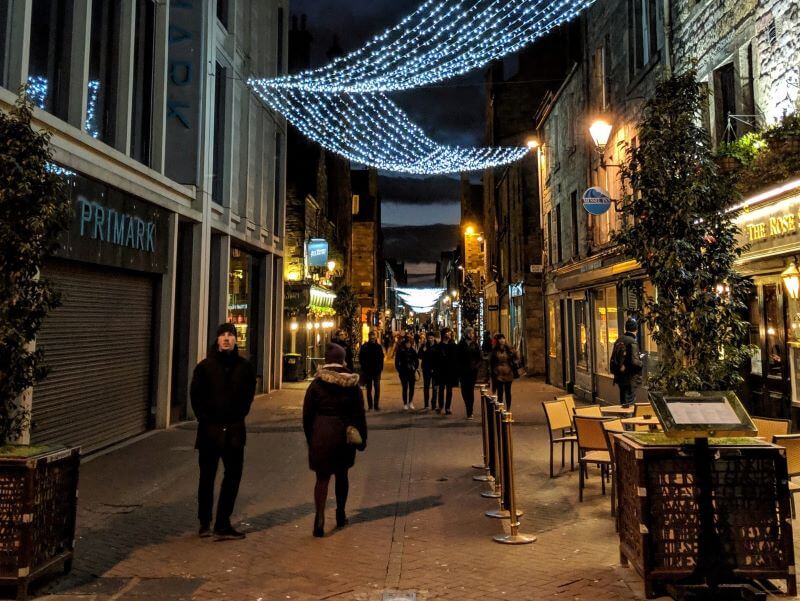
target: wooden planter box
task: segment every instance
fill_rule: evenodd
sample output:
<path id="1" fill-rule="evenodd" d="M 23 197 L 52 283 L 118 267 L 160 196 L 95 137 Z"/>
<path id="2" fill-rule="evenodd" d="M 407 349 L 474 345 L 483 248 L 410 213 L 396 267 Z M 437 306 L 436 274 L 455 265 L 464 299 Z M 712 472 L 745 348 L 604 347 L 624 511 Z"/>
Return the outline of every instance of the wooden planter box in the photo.
<path id="1" fill-rule="evenodd" d="M 79 448 L 47 451 L 27 458 L 0 456 L 0 587 L 17 587 L 17 599 L 26 599 L 29 584 L 47 571 L 60 567 L 66 572 L 70 571 L 73 556 L 77 501 L 77 493 L 80 459 Z"/>
<path id="2" fill-rule="evenodd" d="M 694 483 L 694 459 L 678 446 L 671 446 L 664 441 L 657 445 L 645 435 L 617 435 L 615 440 L 616 482 L 618 498 L 618 523 L 621 563 L 632 564 L 643 579 L 647 598 L 655 597 L 663 584 L 681 580 L 691 575 L 697 560 L 698 526 L 698 508 Z M 736 446 L 711 446 L 711 453 L 719 453 L 713 468 L 716 525 L 722 542 L 721 554 L 737 575 L 748 578 L 785 579 L 790 595 L 796 595 L 795 563 L 785 450 L 772 444 L 738 441 L 744 443 Z"/>

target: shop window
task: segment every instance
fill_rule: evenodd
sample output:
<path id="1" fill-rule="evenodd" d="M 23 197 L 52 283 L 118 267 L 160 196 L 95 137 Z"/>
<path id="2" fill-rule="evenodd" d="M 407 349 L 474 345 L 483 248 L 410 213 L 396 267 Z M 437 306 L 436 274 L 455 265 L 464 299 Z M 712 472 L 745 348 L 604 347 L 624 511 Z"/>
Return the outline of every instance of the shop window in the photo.
<path id="1" fill-rule="evenodd" d="M 110 0 L 106 2 L 92 2 L 89 74 L 87 104 L 87 116 L 83 129 L 92 136 L 112 145 L 115 136 L 116 120 L 116 108 L 119 71 L 119 40 L 122 0 Z"/>
<path id="2" fill-rule="evenodd" d="M 611 235 L 618 227 L 620 223 L 620 217 L 613 203 L 607 212 L 602 215 L 596 216 L 591 216 L 593 227 L 593 241 L 596 246 L 602 246 L 608 244 L 611 240 Z M 597 184 L 602 186 L 609 194 L 612 199 L 618 200 L 623 192 L 620 185 L 618 175 L 615 169 L 609 167 L 603 170 L 601 181 Z M 617 133 L 615 145 L 624 139 L 624 132 L 621 128 Z"/>
<path id="3" fill-rule="evenodd" d="M 597 359 L 596 372 L 602 374 L 610 374 L 609 367 L 611 348 L 619 336 L 617 297 L 616 287 L 612 286 L 596 291 L 595 307 L 596 355 Z"/>
<path id="4" fill-rule="evenodd" d="M 137 0 L 136 7 L 136 21 L 134 51 L 134 74 L 132 126 L 130 151 L 132 158 L 148 166 L 151 164 L 151 146 L 154 84 L 154 64 L 156 5 L 154 0 Z"/>
<path id="5" fill-rule="evenodd" d="M 586 310 L 586 301 L 574 301 L 573 310 L 574 310 L 575 330 L 576 363 L 578 367 L 588 371 L 588 340 Z"/>
<path id="6" fill-rule="evenodd" d="M 757 292 L 750 297 L 749 340 L 750 344 L 753 345 L 753 353 L 751 357 L 751 374 L 759 376 L 763 376 L 763 360 L 761 350 L 761 341 L 760 332 L 762 324 L 762 318 L 759 303 L 759 298 Z"/>
<path id="7" fill-rule="evenodd" d="M 213 159 L 212 201 L 224 206 L 225 194 L 225 156 L 226 134 L 225 120 L 226 112 L 226 87 L 227 69 L 217 62 L 214 81 L 215 90 L 214 101 L 214 124 Z"/>
<path id="8" fill-rule="evenodd" d="M 228 285 L 228 310 L 227 321 L 234 324 L 237 331 L 237 343 L 240 349 L 244 351 L 249 350 L 250 338 L 250 331 L 253 319 L 253 257 L 237 248 L 231 248 L 229 280 Z"/>
<path id="9" fill-rule="evenodd" d="M 549 356 L 553 358 L 557 357 L 557 324 L 556 319 L 557 313 L 555 300 L 549 300 L 548 305 L 549 345 Z"/>
<path id="10" fill-rule="evenodd" d="M 0 87 L 9 88 L 8 77 L 8 64 L 10 51 L 9 47 L 11 38 L 11 16 L 13 1 L 0 2 Z"/>
<path id="11" fill-rule="evenodd" d="M 653 333 L 652 329 L 648 327 L 646 323 L 642 323 L 641 329 L 642 333 L 643 346 L 642 351 L 650 355 L 658 354 L 658 347 L 653 337 Z M 647 298 L 656 298 L 657 292 L 651 282 L 646 281 L 644 285 L 644 293 Z"/>
<path id="12" fill-rule="evenodd" d="M 768 372 L 769 376 L 781 377 L 783 372 L 783 359 L 786 355 L 785 350 L 785 342 L 783 322 L 778 294 L 777 285 L 764 285 L 765 334 Z"/>
<path id="13" fill-rule="evenodd" d="M 28 86 L 28 94 L 38 107 L 66 121 L 68 110 L 70 60 L 71 62 L 71 37 L 73 14 L 73 0 L 34 0 L 32 6 Z"/>

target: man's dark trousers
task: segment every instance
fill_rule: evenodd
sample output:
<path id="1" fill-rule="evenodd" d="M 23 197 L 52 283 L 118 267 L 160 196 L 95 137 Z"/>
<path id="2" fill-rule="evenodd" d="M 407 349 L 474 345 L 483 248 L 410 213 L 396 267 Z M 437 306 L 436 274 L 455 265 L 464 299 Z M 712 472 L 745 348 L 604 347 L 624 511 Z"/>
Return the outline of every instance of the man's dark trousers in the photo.
<path id="1" fill-rule="evenodd" d="M 436 399 L 437 391 L 432 372 L 423 370 L 424 405 L 426 408 L 430 406 L 430 407 L 435 409 L 436 405 Z M 431 388 L 433 388 L 433 397 L 431 397 Z"/>
<path id="2" fill-rule="evenodd" d="M 380 390 L 381 372 L 377 374 L 364 376 L 367 397 L 367 401 L 369 409 L 379 410 L 380 394 Z M 374 397 L 373 394 L 373 389 L 374 391 Z"/>
<path id="3" fill-rule="evenodd" d="M 453 392 L 453 385 L 448 383 L 440 383 L 438 386 L 438 409 L 441 410 L 450 411 L 451 407 Z"/>
<path id="4" fill-rule="evenodd" d="M 631 404 L 635 402 L 635 392 L 633 389 L 632 383 L 629 381 L 626 382 L 620 381 L 616 384 L 618 384 L 620 396 L 620 403 L 626 406 Z"/>
<path id="5" fill-rule="evenodd" d="M 220 458 L 224 467 L 224 476 L 221 484 L 219 497 L 217 505 L 217 514 L 214 528 L 218 530 L 230 527 L 230 520 L 238 493 L 243 470 L 244 446 L 236 444 L 230 444 L 229 436 L 225 436 L 225 443 L 221 445 L 204 445 L 199 450 L 199 459 L 200 475 L 198 489 L 198 519 L 203 524 L 211 524 L 215 481 Z"/>
<path id="6" fill-rule="evenodd" d="M 463 377 L 461 381 L 461 392 L 465 405 L 467 417 L 471 417 L 473 413 L 475 394 L 474 390 L 476 377 L 471 374 L 469 377 Z"/>

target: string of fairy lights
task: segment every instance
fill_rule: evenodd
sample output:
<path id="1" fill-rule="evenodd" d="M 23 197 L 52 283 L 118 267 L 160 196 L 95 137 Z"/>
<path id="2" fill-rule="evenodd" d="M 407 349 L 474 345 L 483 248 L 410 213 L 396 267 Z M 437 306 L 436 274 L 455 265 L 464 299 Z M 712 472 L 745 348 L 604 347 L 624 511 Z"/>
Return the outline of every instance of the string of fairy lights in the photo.
<path id="1" fill-rule="evenodd" d="M 514 163 L 528 153 L 527 147 L 477 148 L 442 145 L 426 135 L 386 93 L 423 87 L 466 73 L 519 50 L 555 28 L 573 19 L 595 0 L 426 0 L 421 6 L 393 27 L 366 43 L 363 47 L 320 68 L 272 79 L 250 79 L 248 83 L 265 104 L 280 113 L 304 135 L 331 151 L 359 163 L 389 171 L 417 174 L 436 174 L 479 170 Z"/>

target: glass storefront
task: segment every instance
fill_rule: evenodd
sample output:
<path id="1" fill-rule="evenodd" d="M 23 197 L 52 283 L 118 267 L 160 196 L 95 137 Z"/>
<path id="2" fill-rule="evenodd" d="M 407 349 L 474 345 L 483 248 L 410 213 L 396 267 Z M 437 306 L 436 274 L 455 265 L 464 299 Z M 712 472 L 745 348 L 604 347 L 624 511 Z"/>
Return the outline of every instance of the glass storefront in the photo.
<path id="1" fill-rule="evenodd" d="M 586 302 L 581 300 L 575 300 L 573 303 L 575 331 L 575 342 L 576 350 L 575 352 L 576 366 L 584 370 L 588 370 L 588 338 L 587 327 Z"/>
<path id="2" fill-rule="evenodd" d="M 595 323 L 596 339 L 595 343 L 596 363 L 596 372 L 605 375 L 609 375 L 610 354 L 614 343 L 619 336 L 619 324 L 617 302 L 617 291 L 615 285 L 595 290 Z"/>
<path id="3" fill-rule="evenodd" d="M 256 328 L 255 269 L 256 262 L 253 256 L 237 248 L 232 248 L 231 251 L 228 287 L 228 310 L 227 321 L 234 324 L 237 331 L 237 342 L 240 350 L 252 353 L 255 349 L 252 338 Z"/>

